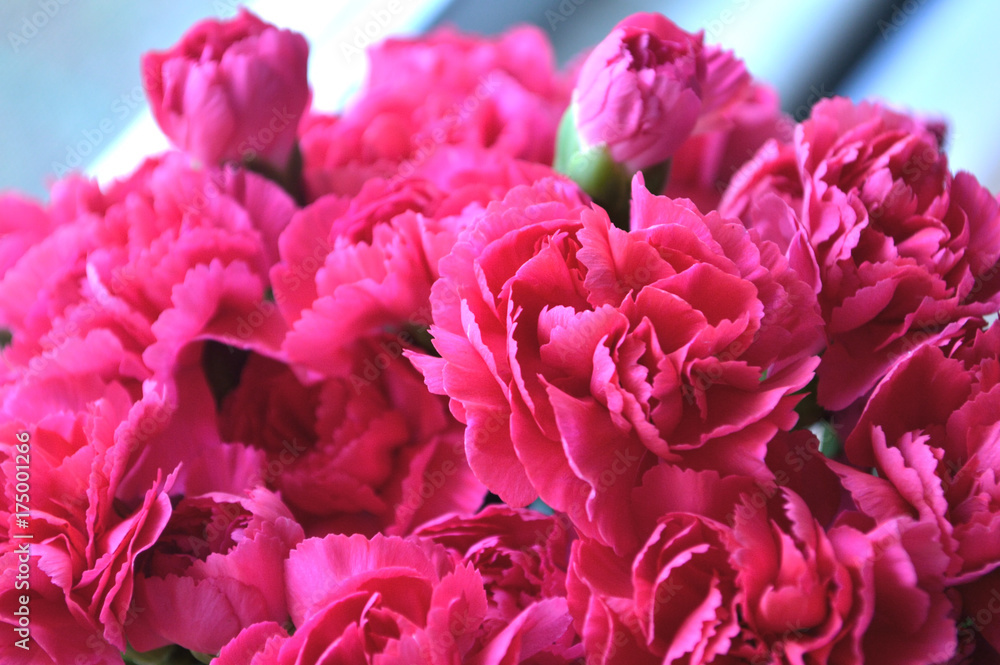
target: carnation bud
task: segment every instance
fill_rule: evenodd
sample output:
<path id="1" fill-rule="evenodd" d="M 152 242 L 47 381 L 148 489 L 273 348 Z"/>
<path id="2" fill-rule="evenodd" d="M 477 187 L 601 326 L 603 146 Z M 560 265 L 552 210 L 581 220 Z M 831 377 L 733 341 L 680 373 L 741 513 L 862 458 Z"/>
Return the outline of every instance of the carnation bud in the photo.
<path id="1" fill-rule="evenodd" d="M 635 14 L 621 21 L 591 53 L 582 66 L 573 95 L 573 102 L 563 119 L 557 146 L 555 168 L 573 178 L 599 203 L 605 206 L 620 226 L 617 210 L 623 210 L 627 218 L 631 178 L 638 170 L 649 170 L 646 175 L 655 192 L 660 190 L 665 179 L 668 160 L 694 130 L 702 107 L 701 85 L 705 77 L 705 62 L 701 34 L 693 35 L 684 31 L 659 14 Z"/>
<path id="2" fill-rule="evenodd" d="M 147 53 L 143 58 L 143 82 L 157 123 L 174 145 L 208 165 L 234 161 L 258 166 L 259 170 L 283 173 L 294 158 L 297 127 L 309 97 L 307 74 L 308 44 L 302 35 L 286 30 L 279 30 L 244 9 L 230 21 L 206 20 L 196 25 L 169 51 Z"/>

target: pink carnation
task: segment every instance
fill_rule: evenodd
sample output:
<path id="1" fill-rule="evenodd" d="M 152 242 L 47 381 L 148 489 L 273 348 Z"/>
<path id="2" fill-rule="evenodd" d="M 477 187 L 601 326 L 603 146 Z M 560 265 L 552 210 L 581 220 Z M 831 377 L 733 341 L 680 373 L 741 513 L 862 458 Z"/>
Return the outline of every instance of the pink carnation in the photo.
<path id="1" fill-rule="evenodd" d="M 308 45 L 303 35 L 275 28 L 244 9 L 230 21 L 206 20 L 193 26 L 176 46 L 165 52 L 149 52 L 142 58 L 143 82 L 156 121 L 173 144 L 210 166 L 227 161 L 243 162 L 260 161 L 280 169 L 287 165 L 295 144 L 297 126 L 309 97 L 307 77 Z"/>
<path id="2" fill-rule="evenodd" d="M 739 544 L 733 556 L 744 595 L 742 614 L 747 626 L 739 651 L 750 659 L 785 658 L 817 663 L 864 662 L 903 665 L 946 661 L 956 650 L 956 629 L 951 603 L 930 570 L 942 570 L 946 559 L 938 544 L 927 541 L 930 531 L 907 520 L 888 522 L 873 529 L 860 530 L 844 523 L 825 531 L 798 496 L 783 489 L 761 509 L 737 511 L 733 533 Z"/>
<path id="3" fill-rule="evenodd" d="M 551 164 L 558 123 L 569 102 L 571 83 L 556 70 L 552 48 L 542 30 L 522 26 L 493 39 L 472 36 L 445 29 L 417 39 L 388 39 L 368 51 L 370 64 L 367 82 L 342 116 L 307 116 L 302 129 L 304 171 L 310 201 L 326 193 L 353 195 L 371 177 L 433 177 L 435 155 L 451 146 L 488 150 L 492 155 Z"/>
<path id="4" fill-rule="evenodd" d="M 133 579 L 137 557 L 155 543 L 173 512 L 169 495 L 175 478 L 162 473 L 131 502 L 118 501 L 117 493 L 129 456 L 131 400 L 121 384 L 101 385 L 84 379 L 77 387 L 84 392 L 78 402 L 66 395 L 51 394 L 44 414 L 25 409 L 31 423 L 7 415 L 0 431 L 0 479 L 4 493 L 2 553 L 4 572 L 0 579 L 0 597 L 6 608 L 2 622 L 18 626 L 18 618 L 12 614 L 27 583 L 30 588 L 30 649 L 26 652 L 7 639 L 0 648 L 2 662 L 60 663 L 75 662 L 78 657 L 94 663 L 120 662 L 130 624 L 135 620 Z M 16 528 L 12 512 L 18 509 L 17 470 L 30 457 L 30 529 Z M 18 394 L 6 394 L 7 399 L 31 401 L 28 388 Z M 12 537 L 30 532 L 31 540 Z M 70 371 L 61 376 L 72 380 Z M 27 442 L 26 451 L 18 446 Z"/>
<path id="5" fill-rule="evenodd" d="M 33 359 L 31 371 L 0 387 L 4 418 L 15 421 L 40 422 L 51 415 L 84 412 L 91 408 L 90 403 L 112 391 L 122 402 L 121 407 L 127 414 L 116 432 L 114 498 L 127 505 L 140 501 L 150 486 L 167 473 L 172 473 L 174 491 L 201 493 L 213 491 L 241 492 L 247 486 L 261 463 L 261 455 L 240 445 L 222 444 L 215 423 L 215 403 L 197 355 L 192 363 L 190 352 L 173 375 L 159 380 L 148 380 L 139 385 L 131 381 L 121 381 L 119 374 L 125 353 L 118 339 L 107 330 L 94 330 L 81 340 L 72 339 L 52 351 Z"/>
<path id="6" fill-rule="evenodd" d="M 417 178 L 371 179 L 355 197 L 324 196 L 296 214 L 280 239 L 281 262 L 270 272 L 276 300 L 292 327 L 284 346 L 291 360 L 327 374 L 346 375 L 357 353 L 357 342 L 389 331 L 405 346 L 419 345 L 421 332 L 432 322 L 429 301 L 431 285 L 438 276 L 437 262 L 450 251 L 460 231 L 489 201 L 503 196 L 512 187 L 533 182 L 552 173 L 547 167 L 475 151 L 456 149 L 434 161 L 440 167 L 436 179 L 439 185 Z"/>
<path id="7" fill-rule="evenodd" d="M 703 35 L 687 33 L 660 14 L 634 14 L 623 20 L 588 55 L 579 72 L 574 95 L 577 129 L 586 146 L 605 145 L 613 160 L 636 170 L 667 160 L 688 137 L 696 125 L 702 105 L 702 87 L 705 77 L 705 61 L 703 51 Z"/>
<path id="8" fill-rule="evenodd" d="M 129 641 L 133 648 L 142 652 L 173 644 L 201 653 L 216 653 L 245 627 L 264 621 L 284 622 L 289 618 L 285 597 L 284 563 L 289 551 L 303 539 L 303 532 L 277 496 L 263 489 L 258 489 L 244 497 L 219 493 L 183 498 L 175 507 L 170 521 L 154 546 L 138 558 L 134 607 L 142 610 L 129 630 Z"/>
<path id="9" fill-rule="evenodd" d="M 876 388 L 845 445 L 849 460 L 864 467 L 874 467 L 877 475 L 836 465 L 860 510 L 880 522 L 911 515 L 933 531 L 932 539 L 946 550 L 950 561 L 942 576 L 949 586 L 957 586 L 965 599 L 963 612 L 992 646 L 1000 652 L 1000 630 L 981 619 L 984 609 L 998 606 L 990 592 L 995 586 L 1000 558 L 1000 514 L 998 510 L 1000 466 L 997 460 L 1000 404 L 1000 327 L 992 326 L 988 332 L 975 332 L 947 353 L 933 345 L 924 345 L 893 367 Z"/>
<path id="10" fill-rule="evenodd" d="M 796 132 L 793 144 L 767 143 L 734 179 L 719 208 L 723 214 L 736 216 L 779 244 L 796 270 L 815 286 L 823 312 L 829 344 L 819 371 L 818 401 L 828 409 L 841 410 L 872 389 L 897 358 L 926 340 L 941 345 L 956 334 L 964 321 L 996 310 L 1000 304 L 1000 280 L 996 279 L 1000 254 L 1000 205 L 969 173 L 949 174 L 945 156 L 939 148 L 941 129 L 875 104 L 836 99 L 821 101 Z"/>
<path id="11" fill-rule="evenodd" d="M 402 349 L 390 338 L 374 339 L 361 346 L 349 376 L 304 384 L 289 365 L 256 354 L 249 356 L 237 387 L 225 398 L 218 425 L 224 440 L 246 444 L 266 455 L 257 479 L 276 489 L 309 534 L 344 533 L 374 533 L 405 534 L 424 521 L 451 512 L 473 512 L 482 502 L 485 492 L 468 468 L 461 445 L 462 428 L 448 412 L 444 401 L 429 393 L 407 360 L 401 357 Z"/>
<path id="12" fill-rule="evenodd" d="M 234 363 L 250 348 L 269 355 L 277 354 L 287 328 L 276 307 L 264 298 L 268 271 L 277 256 L 277 237 L 295 206 L 279 188 L 261 177 L 236 170 L 192 170 L 177 154 L 145 162 L 130 178 L 113 183 L 103 192 L 84 180 L 60 184 L 49 212 L 57 231 L 30 248 L 0 279 L 0 306 L 14 339 L 2 353 L 9 366 L 8 407 L 17 399 L 19 418 L 70 395 L 78 404 L 80 394 L 93 394 L 93 386 L 119 382 L 135 403 L 135 416 L 147 427 L 129 443 L 127 471 L 117 486 L 120 500 L 137 500 L 158 477 L 182 465 L 174 488 L 181 493 L 241 492 L 262 458 L 250 449 L 222 444 L 215 421 L 215 403 L 238 368 Z"/>
<path id="13" fill-rule="evenodd" d="M 104 193 L 87 181 L 68 181 L 57 186 L 49 213 L 56 230 L 28 249 L 0 280 L 0 323 L 10 330 L 14 341 L 3 353 L 8 362 L 31 370 L 32 359 L 99 329 L 114 333 L 127 353 L 121 365 L 121 376 L 140 381 L 147 378 L 185 343 L 199 336 L 219 338 L 238 346 L 276 349 L 285 331 L 279 316 L 258 327 L 240 327 L 239 321 L 259 314 L 271 264 L 277 260 L 277 237 L 294 212 L 294 203 L 280 188 L 259 176 L 237 170 L 192 170 L 179 155 L 170 154 L 148 161 L 127 179 L 110 184 Z M 158 340 L 161 349 L 151 357 L 143 355 Z"/>
<path id="14" fill-rule="evenodd" d="M 502 201 L 493 203 L 460 237 L 451 255 L 442 260 L 432 295 L 435 324 L 430 330 L 441 359 L 411 354 L 433 391 L 452 396 L 452 409 L 466 424 L 466 450 L 477 477 L 509 503 L 520 506 L 539 496 L 555 509 L 567 511 L 575 526 L 622 552 L 636 546 L 622 521 L 630 491 L 645 469 L 661 460 L 769 479 L 764 460 L 766 445 L 776 431 L 795 424 L 796 392 L 810 381 L 819 342 L 819 320 L 812 291 L 791 272 L 773 244 L 757 242 L 738 222 L 728 222 L 713 214 L 705 217 L 682 203 L 648 194 L 639 180 L 634 185 L 632 233 L 614 229 L 603 210 L 584 207 L 577 194 L 554 181 L 545 182 L 514 190 Z"/>
<path id="15" fill-rule="evenodd" d="M 480 626 L 488 607 L 482 579 L 472 566 L 455 563 L 444 548 L 425 540 L 376 537 L 369 540 L 357 535 L 304 540 L 292 553 L 287 563 L 288 594 L 295 630 L 291 636 L 277 623 L 262 623 L 247 629 L 221 651 L 218 665 L 332 665 L 339 662 L 404 663 L 496 665 L 527 662 L 564 633 L 569 623 L 564 599 L 553 599 L 539 603 L 518 616 L 498 636 L 483 640 Z M 543 662 L 565 663 L 569 660 L 550 659 Z"/>
<path id="16" fill-rule="evenodd" d="M 15 194 L 0 195 L 0 233 L 4 239 L 0 246 L 0 277 L 21 258 L 27 250 L 53 232 L 58 223 L 42 206 L 35 202 Z M 59 197 L 61 193 L 55 193 L 54 197 Z"/>
<path id="17" fill-rule="evenodd" d="M 574 543 L 569 584 L 570 609 L 577 627 L 583 634 L 588 655 L 596 662 L 630 664 L 671 662 L 694 663 L 724 662 L 733 641 L 740 632 L 737 609 L 738 594 L 737 575 L 729 560 L 733 541 L 731 532 L 723 525 L 695 515 L 677 513 L 662 516 L 658 525 L 634 561 L 617 557 L 609 548 L 587 540 Z"/>
<path id="18" fill-rule="evenodd" d="M 97 246 L 96 238 L 101 220 L 108 204 L 95 182 L 74 177 L 55 183 L 51 191 L 51 203 L 47 208 L 22 202 L 9 208 L 9 226 L 26 228 L 25 232 L 5 234 L 0 240 L 0 248 L 7 261 L 0 283 L 0 325 L 12 335 L 12 345 L 3 351 L 8 365 L 24 366 L 42 350 L 50 350 L 69 337 L 67 333 L 58 334 L 53 330 L 68 308 L 80 301 L 80 283 L 86 279 L 85 256 Z M 30 227 L 49 228 L 49 233 L 34 234 L 26 231 Z M 44 343 L 46 337 L 56 337 L 52 342 Z"/>
<path id="19" fill-rule="evenodd" d="M 673 507 L 660 515 L 648 539 L 633 560 L 618 558 L 609 548 L 586 539 L 574 543 L 568 583 L 570 607 L 577 628 L 583 631 L 588 657 L 608 663 L 683 663 L 776 662 L 836 664 L 869 662 L 907 664 L 946 661 L 955 651 L 955 628 L 949 600 L 932 581 L 915 573 L 916 565 L 944 564 L 943 552 L 923 543 L 929 533 L 911 522 L 892 522 L 866 532 L 844 524 L 825 532 L 801 499 L 791 491 L 772 487 L 742 494 L 735 504 L 729 503 L 730 523 L 721 521 L 733 483 L 706 472 L 671 474 Z"/>
<path id="20" fill-rule="evenodd" d="M 791 134 L 792 121 L 781 113 L 779 96 L 771 87 L 752 79 L 744 64 L 731 53 L 716 46 L 705 47 L 706 75 L 703 95 L 705 99 L 698 122 L 691 135 L 676 151 L 671 159 L 669 176 L 664 194 L 669 198 L 690 198 L 703 213 L 717 209 L 724 191 L 733 176 L 767 140 Z"/>
<path id="21" fill-rule="evenodd" d="M 471 517 L 449 516 L 424 524 L 415 534 L 444 545 L 476 569 L 483 578 L 489 604 L 483 624 L 484 632 L 499 633 L 522 612 L 543 599 L 566 597 L 566 572 L 573 533 L 572 526 L 563 517 L 549 516 L 530 510 L 491 505 Z M 570 652 L 566 649 L 580 640 L 573 631 L 568 629 L 556 651 L 565 657 Z"/>

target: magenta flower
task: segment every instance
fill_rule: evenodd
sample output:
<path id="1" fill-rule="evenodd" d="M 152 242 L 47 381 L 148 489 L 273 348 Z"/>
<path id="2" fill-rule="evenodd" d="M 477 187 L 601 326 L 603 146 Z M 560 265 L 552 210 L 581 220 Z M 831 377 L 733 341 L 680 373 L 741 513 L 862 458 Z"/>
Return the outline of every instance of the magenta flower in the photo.
<path id="1" fill-rule="evenodd" d="M 782 113 L 776 91 L 751 77 L 744 64 L 731 53 L 716 46 L 709 46 L 705 48 L 706 78 L 703 87 L 703 104 L 698 121 L 691 135 L 673 154 L 666 188 L 662 193 L 671 198 L 688 198 L 704 213 L 717 209 L 724 191 L 733 176 L 767 140 L 791 135 L 794 123 Z"/>
<path id="2" fill-rule="evenodd" d="M 357 535 L 305 540 L 292 552 L 286 565 L 289 604 L 296 631 L 291 635 L 277 623 L 261 623 L 246 629 L 220 652 L 219 665 L 328 665 L 346 662 L 367 662 L 384 665 L 409 663 L 500 665 L 525 662 L 572 662 L 543 653 L 569 627 L 565 599 L 550 599 L 530 606 L 497 635 L 483 634 L 481 623 L 486 614 L 487 602 L 481 575 L 469 564 L 456 563 L 444 548 L 422 539 L 403 539 L 378 535 L 369 540 Z M 528 660 L 537 655 L 540 661 Z"/>
<path id="3" fill-rule="evenodd" d="M 817 374 L 819 403 L 832 410 L 844 409 L 871 390 L 897 359 L 927 340 L 942 345 L 958 334 L 964 322 L 1000 308 L 1000 204 L 970 173 L 950 174 L 940 145 L 942 127 L 873 104 L 833 98 L 816 104 L 809 119 L 799 126 L 792 144 L 767 143 L 734 178 L 719 207 L 723 214 L 742 217 L 743 222 L 779 245 L 801 276 L 815 287 L 823 313 L 829 345 Z"/>
<path id="4" fill-rule="evenodd" d="M 546 598 L 564 598 L 566 594 L 566 575 L 571 543 L 575 534 L 570 523 L 562 516 L 547 516 L 528 509 L 516 509 L 493 505 L 472 516 L 448 516 L 425 524 L 414 533 L 448 547 L 464 561 L 473 565 L 483 578 L 487 594 L 488 608 L 483 624 L 484 631 L 499 633 L 523 611 Z M 578 651 L 582 649 L 575 631 L 569 629 L 554 648 L 554 653 L 565 655 L 576 645 Z"/>
<path id="5" fill-rule="evenodd" d="M 442 169 L 449 171 L 447 152 L 459 146 L 459 156 L 471 156 L 480 167 L 488 167 L 491 160 L 514 158 L 551 165 L 559 121 L 570 102 L 571 81 L 557 70 L 551 46 L 542 30 L 522 26 L 492 39 L 467 35 L 444 29 L 420 38 L 387 40 L 368 51 L 370 66 L 365 86 L 340 116 L 308 114 L 302 124 L 301 139 L 305 176 L 310 201 L 329 193 L 354 196 L 367 179 L 417 176 L 442 184 L 437 178 Z"/>
<path id="6" fill-rule="evenodd" d="M 79 658 L 102 664 L 120 661 L 134 617 L 134 575 L 138 557 L 155 543 L 173 513 L 169 495 L 176 476 L 162 472 L 126 502 L 117 494 L 131 453 L 131 442 L 140 424 L 132 420 L 135 411 L 127 392 L 119 383 L 103 384 L 93 371 L 74 375 L 73 366 L 62 365 L 55 358 L 47 370 L 3 391 L 5 405 L 31 418 L 31 423 L 5 412 L 0 432 L 4 438 L 0 451 L 0 479 L 4 498 L 3 527 L 0 549 L 4 572 L 0 579 L 0 598 L 7 608 L 2 620 L 9 635 L 20 620 L 12 613 L 21 595 L 30 594 L 30 661 L 23 660 L 26 652 L 7 639 L 0 648 L 0 660 L 13 663 L 28 662 L 53 663 L 74 662 Z M 11 514 L 23 500 L 23 483 L 27 482 L 30 493 L 29 527 L 18 526 Z M 30 456 L 29 481 L 17 476 Z M 27 449 L 18 450 L 18 433 L 26 434 Z M 14 534 L 31 534 L 31 539 L 20 540 Z M 114 365 L 116 357 L 100 358 Z"/>
<path id="7" fill-rule="evenodd" d="M 440 259 L 450 252 L 460 231 L 493 199 L 502 197 L 510 188 L 553 175 L 547 167 L 477 150 L 453 149 L 439 151 L 438 158 L 448 155 L 446 163 L 437 158 L 435 183 L 421 178 L 369 179 L 353 198 L 326 195 L 301 210 L 293 218 L 280 240 L 281 261 L 270 271 L 276 300 L 292 328 L 283 346 L 292 361 L 328 374 L 347 376 L 356 356 L 358 344 L 389 331 L 408 346 L 417 343 L 413 332 L 425 329 L 431 322 L 430 293 Z"/>
<path id="8" fill-rule="evenodd" d="M 265 162 L 280 170 L 286 168 L 295 143 L 298 123 L 310 96 L 306 75 L 308 44 L 302 35 L 267 24 L 244 8 L 230 21 L 206 20 L 192 27 L 177 45 L 165 52 L 149 52 L 143 58 L 143 82 L 156 121 L 173 144 L 209 166 L 226 161 L 246 162 L 255 161 Z"/>
<path id="9" fill-rule="evenodd" d="M 997 606 L 991 595 L 997 581 L 997 568 L 1000 561 L 1000 531 L 998 441 L 1000 328 L 995 324 L 986 332 L 970 329 L 968 336 L 947 351 L 928 343 L 895 365 L 876 387 L 845 446 L 850 462 L 875 469 L 877 475 L 834 464 L 861 511 L 880 523 L 904 516 L 916 517 L 948 555 L 948 567 L 937 574 L 944 584 L 956 587 L 963 597 L 963 615 L 971 618 L 993 648 L 1000 650 L 1000 631 L 981 620 L 988 606 Z"/>
<path id="10" fill-rule="evenodd" d="M 696 125 L 702 107 L 701 86 L 705 76 L 702 36 L 687 33 L 659 14 L 635 14 L 623 20 L 590 52 L 579 73 L 574 94 L 577 116 L 575 125 L 587 146 L 605 145 L 614 161 L 624 164 L 634 171 L 665 161 L 688 137 Z"/>
<path id="11" fill-rule="evenodd" d="M 216 493 L 184 498 L 175 507 L 170 521 L 156 543 L 137 562 L 135 606 L 142 609 L 129 631 L 129 642 L 139 652 L 174 644 L 199 652 L 216 653 L 245 627 L 264 621 L 284 622 L 289 618 L 285 596 L 284 563 L 290 550 L 302 540 L 304 533 L 277 496 L 263 488 L 243 496 Z"/>
<path id="12" fill-rule="evenodd" d="M 764 463 L 767 441 L 796 422 L 794 393 L 810 381 L 821 339 L 814 294 L 790 269 L 772 244 L 757 242 L 738 222 L 702 215 L 684 203 L 650 195 L 637 178 L 633 192 L 633 232 L 614 229 L 603 210 L 583 206 L 576 192 L 553 180 L 513 189 L 502 201 L 495 202 L 461 234 L 451 254 L 440 262 L 441 277 L 432 290 L 434 344 L 442 358 L 410 354 L 434 391 L 452 396 L 452 410 L 467 423 L 466 450 L 477 477 L 509 503 L 524 505 L 539 496 L 555 509 L 566 511 L 577 528 L 622 552 L 635 546 L 624 519 L 631 490 L 648 466 L 664 461 L 764 478 L 771 477 Z"/>
<path id="13" fill-rule="evenodd" d="M 308 535 L 348 533 L 404 535 L 423 522 L 451 512 L 469 513 L 481 505 L 485 491 L 469 469 L 462 446 L 462 427 L 447 410 L 446 402 L 426 389 L 419 375 L 402 355 L 402 348 L 392 337 L 374 338 L 356 347 L 357 357 L 346 375 L 303 384 L 296 375 L 296 367 L 255 354 L 248 359 L 238 386 L 225 398 L 219 418 L 219 431 L 226 441 L 244 444 L 266 456 L 257 479 L 278 491 Z"/>
<path id="14" fill-rule="evenodd" d="M 221 339 L 236 346 L 277 349 L 286 329 L 275 306 L 262 302 L 269 269 L 278 257 L 278 236 L 293 214 L 294 202 L 277 186 L 259 175 L 232 168 L 194 169 L 176 152 L 145 161 L 136 172 L 99 190 L 95 183 L 74 179 L 58 184 L 47 212 L 54 231 L 31 245 L 0 278 L 0 323 L 12 333 L 13 342 L 3 353 L 9 364 L 30 372 L 41 363 L 36 359 L 96 330 L 115 335 L 126 353 L 119 374 L 133 381 L 142 381 L 162 367 L 169 369 L 180 348 L 199 337 Z M 0 240 L 0 247 L 22 243 L 24 236 L 11 235 Z M 239 324 L 251 319 L 256 325 Z"/>
<path id="15" fill-rule="evenodd" d="M 946 662 L 956 651 L 956 630 L 952 605 L 929 570 L 942 570 L 947 558 L 937 543 L 927 541 L 930 530 L 909 520 L 890 521 L 865 531 L 842 523 L 826 531 L 795 492 L 770 485 L 736 494 L 740 484 L 708 472 L 661 472 L 654 468 L 650 484 L 668 497 L 651 533 L 634 558 L 619 558 L 608 548 L 586 538 L 574 543 L 567 585 L 570 610 L 577 628 L 583 632 L 588 655 L 610 664 L 787 662 L 792 663 L 891 663 L 895 665 Z"/>

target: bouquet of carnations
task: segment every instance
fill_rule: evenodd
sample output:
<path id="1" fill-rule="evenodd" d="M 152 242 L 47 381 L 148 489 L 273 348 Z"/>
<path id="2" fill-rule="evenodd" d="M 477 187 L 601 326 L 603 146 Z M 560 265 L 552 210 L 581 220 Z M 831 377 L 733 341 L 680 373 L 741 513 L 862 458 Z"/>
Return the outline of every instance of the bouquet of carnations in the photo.
<path id="1" fill-rule="evenodd" d="M 43 665 L 210 663 L 220 665 L 668 663 L 673 664 L 902 665 L 1000 663 L 1000 326 L 987 324 L 1000 308 L 1000 203 L 972 175 L 947 168 L 944 124 L 872 103 L 826 98 L 798 125 L 782 114 L 774 91 L 752 78 L 738 57 L 654 14 L 631 15 L 563 72 L 542 32 L 525 27 L 488 39 L 443 29 L 420 39 L 390 39 L 370 49 L 368 81 L 344 110 L 333 115 L 311 109 L 305 39 L 242 11 L 234 20 L 200 22 L 172 49 L 143 58 L 143 82 L 156 120 L 176 149 L 149 158 L 131 174 L 105 185 L 75 174 L 53 184 L 47 205 L 11 193 L 0 198 L 0 324 L 5 332 L 0 381 L 2 663 Z"/>

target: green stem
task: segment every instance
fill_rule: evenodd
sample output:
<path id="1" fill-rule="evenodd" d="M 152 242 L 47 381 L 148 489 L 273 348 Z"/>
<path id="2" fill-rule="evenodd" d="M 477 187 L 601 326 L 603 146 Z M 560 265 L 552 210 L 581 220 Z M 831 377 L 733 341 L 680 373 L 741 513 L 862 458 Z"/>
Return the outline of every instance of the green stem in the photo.
<path id="1" fill-rule="evenodd" d="M 576 105 L 572 104 L 565 113 L 560 124 L 553 168 L 572 179 L 591 197 L 593 201 L 604 209 L 615 226 L 626 231 L 630 229 L 631 184 L 635 172 L 624 165 L 614 161 L 605 145 L 588 146 L 583 143 L 576 127 Z M 642 170 L 647 189 L 655 194 L 662 193 L 670 173 L 670 159 Z"/>

